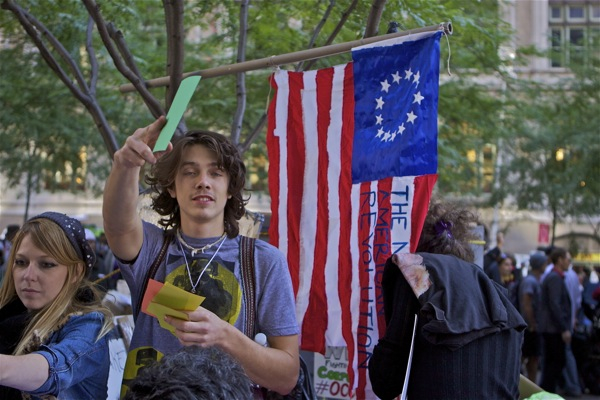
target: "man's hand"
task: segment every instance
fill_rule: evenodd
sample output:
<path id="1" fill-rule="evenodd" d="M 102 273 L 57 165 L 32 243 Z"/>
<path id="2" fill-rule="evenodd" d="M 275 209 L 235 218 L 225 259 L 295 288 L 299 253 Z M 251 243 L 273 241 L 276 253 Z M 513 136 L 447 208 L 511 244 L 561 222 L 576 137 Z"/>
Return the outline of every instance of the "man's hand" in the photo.
<path id="1" fill-rule="evenodd" d="M 227 322 L 222 320 L 214 313 L 200 306 L 195 311 L 187 312 L 189 321 L 167 316 L 165 321 L 175 327 L 175 335 L 179 340 L 181 344 L 186 346 L 195 345 L 206 347 L 215 345 L 222 348 L 230 330 L 238 330 Z"/>
<path id="2" fill-rule="evenodd" d="M 563 342 L 568 345 L 569 344 L 571 343 L 571 333 L 568 329 L 567 331 L 562 332 L 562 334 L 561 334 Z"/>
<path id="3" fill-rule="evenodd" d="M 153 153 L 152 149 L 162 129 L 166 123 L 166 118 L 162 116 L 151 124 L 145 127 L 137 129 L 132 135 L 127 138 L 123 147 L 115 153 L 114 157 L 116 161 L 125 166 L 130 167 L 141 167 L 147 162 L 153 164 L 164 154 L 172 150 L 172 145 L 170 142 L 166 151 L 162 152 Z"/>

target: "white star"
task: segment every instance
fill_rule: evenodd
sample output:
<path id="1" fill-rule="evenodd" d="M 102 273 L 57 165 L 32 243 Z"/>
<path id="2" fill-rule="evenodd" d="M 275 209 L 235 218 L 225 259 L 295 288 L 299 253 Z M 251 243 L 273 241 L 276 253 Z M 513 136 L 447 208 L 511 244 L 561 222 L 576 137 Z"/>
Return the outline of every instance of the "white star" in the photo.
<path id="1" fill-rule="evenodd" d="M 376 99 L 377 104 L 376 109 L 383 109 L 383 105 L 386 103 L 384 102 L 382 97 L 380 97 Z"/>
<path id="2" fill-rule="evenodd" d="M 406 128 L 404 127 L 404 123 L 402 123 L 398 128 L 398 132 L 401 136 L 402 135 Z"/>
<path id="3" fill-rule="evenodd" d="M 413 74 L 413 73 L 410 68 L 407 70 L 405 70 L 405 79 L 410 80 L 410 79 Z"/>
<path id="4" fill-rule="evenodd" d="M 388 92 L 390 85 L 387 80 L 387 79 L 385 80 L 381 82 L 380 82 L 382 86 L 382 91 Z"/>
<path id="5" fill-rule="evenodd" d="M 397 132 L 393 132 L 389 141 L 391 142 L 394 141 L 395 137 L 397 136 Z"/>
<path id="6" fill-rule="evenodd" d="M 383 141 L 388 141 L 388 140 L 390 137 L 391 136 L 389 131 L 387 131 L 386 130 L 385 135 L 383 139 Z"/>
<path id="7" fill-rule="evenodd" d="M 413 123 L 413 125 L 417 117 L 417 115 L 415 115 L 412 111 L 409 113 L 407 113 L 408 122 Z"/>
<path id="8" fill-rule="evenodd" d="M 376 123 L 377 125 L 381 125 L 383 120 L 382 115 L 377 115 L 376 118 Z"/>
<path id="9" fill-rule="evenodd" d="M 379 138 L 383 135 L 384 131 L 383 128 L 379 128 L 378 132 L 377 133 L 376 137 Z"/>
<path id="10" fill-rule="evenodd" d="M 417 85 L 415 86 L 418 86 L 420 78 L 420 72 L 418 71 L 414 74 L 413 78 L 413 82 Z"/>
<path id="11" fill-rule="evenodd" d="M 392 74 L 393 79 L 393 83 L 399 83 L 401 79 L 401 76 L 399 71 L 395 71 L 397 72 Z"/>
<path id="12" fill-rule="evenodd" d="M 425 98 L 420 94 L 420 91 L 413 95 L 414 97 L 413 105 L 415 103 L 419 103 L 417 104 L 421 105 L 421 101 Z"/>

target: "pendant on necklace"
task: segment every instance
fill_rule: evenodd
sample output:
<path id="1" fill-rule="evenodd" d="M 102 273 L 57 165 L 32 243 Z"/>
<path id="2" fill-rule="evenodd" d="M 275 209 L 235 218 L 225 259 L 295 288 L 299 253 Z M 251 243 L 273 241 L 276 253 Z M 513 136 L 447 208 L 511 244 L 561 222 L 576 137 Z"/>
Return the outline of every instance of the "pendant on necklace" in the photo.
<path id="1" fill-rule="evenodd" d="M 192 294 L 196 294 L 196 290 L 193 288 L 192 287 L 191 292 Z"/>

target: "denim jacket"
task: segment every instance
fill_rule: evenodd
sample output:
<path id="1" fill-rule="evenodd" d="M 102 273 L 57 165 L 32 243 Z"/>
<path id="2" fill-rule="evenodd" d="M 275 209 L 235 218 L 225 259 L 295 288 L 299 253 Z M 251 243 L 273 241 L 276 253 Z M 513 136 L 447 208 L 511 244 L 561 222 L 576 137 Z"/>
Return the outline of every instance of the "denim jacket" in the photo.
<path id="1" fill-rule="evenodd" d="M 71 316 L 63 327 L 52 334 L 47 342 L 33 352 L 44 356 L 49 364 L 49 376 L 46 382 L 36 390 L 27 392 L 34 399 L 40 399 L 47 395 L 52 395 L 61 400 L 68 400 L 107 399 L 107 386 L 110 364 L 109 348 L 108 343 L 109 335 L 103 336 L 100 340 L 95 341 L 103 326 L 103 314 L 96 312 L 86 314 Z"/>

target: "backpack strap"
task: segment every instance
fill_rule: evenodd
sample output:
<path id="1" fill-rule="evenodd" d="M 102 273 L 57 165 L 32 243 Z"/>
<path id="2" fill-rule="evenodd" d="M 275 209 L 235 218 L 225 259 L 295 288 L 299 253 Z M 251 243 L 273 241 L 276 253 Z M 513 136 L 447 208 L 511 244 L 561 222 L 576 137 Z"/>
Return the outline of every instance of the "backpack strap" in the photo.
<path id="1" fill-rule="evenodd" d="M 255 285 L 256 287 L 254 269 L 255 271 L 254 256 L 255 238 L 245 236 L 241 236 L 240 247 L 240 264 L 242 283 L 245 296 L 245 316 L 244 333 L 253 340 L 256 333 L 255 321 L 256 317 L 255 292 Z"/>
<path id="2" fill-rule="evenodd" d="M 169 230 L 164 232 L 163 238 L 163 242 L 159 252 L 156 258 L 150 267 L 147 271 L 142 284 L 139 294 L 138 298 L 137 307 L 133 310 L 134 322 L 136 321 L 142 306 L 143 297 L 147 289 L 148 284 L 149 280 L 154 278 L 155 275 L 158 268 L 164 259 L 169 245 L 171 241 L 174 236 L 173 230 Z"/>
<path id="3" fill-rule="evenodd" d="M 243 289 L 246 297 L 245 306 L 245 324 L 244 333 L 253 340 L 256 333 L 256 329 L 255 322 L 256 318 L 255 289 L 256 285 L 254 272 L 255 268 L 254 252 L 256 239 L 251 237 L 241 236 L 240 247 L 240 265 Z M 296 386 L 289 395 L 283 396 L 270 391 L 264 388 L 260 388 L 255 391 L 255 398 L 276 399 L 288 400 L 286 399 L 316 400 L 317 398 L 313 388 L 309 369 L 300 355 L 300 368 L 298 380 Z"/>

